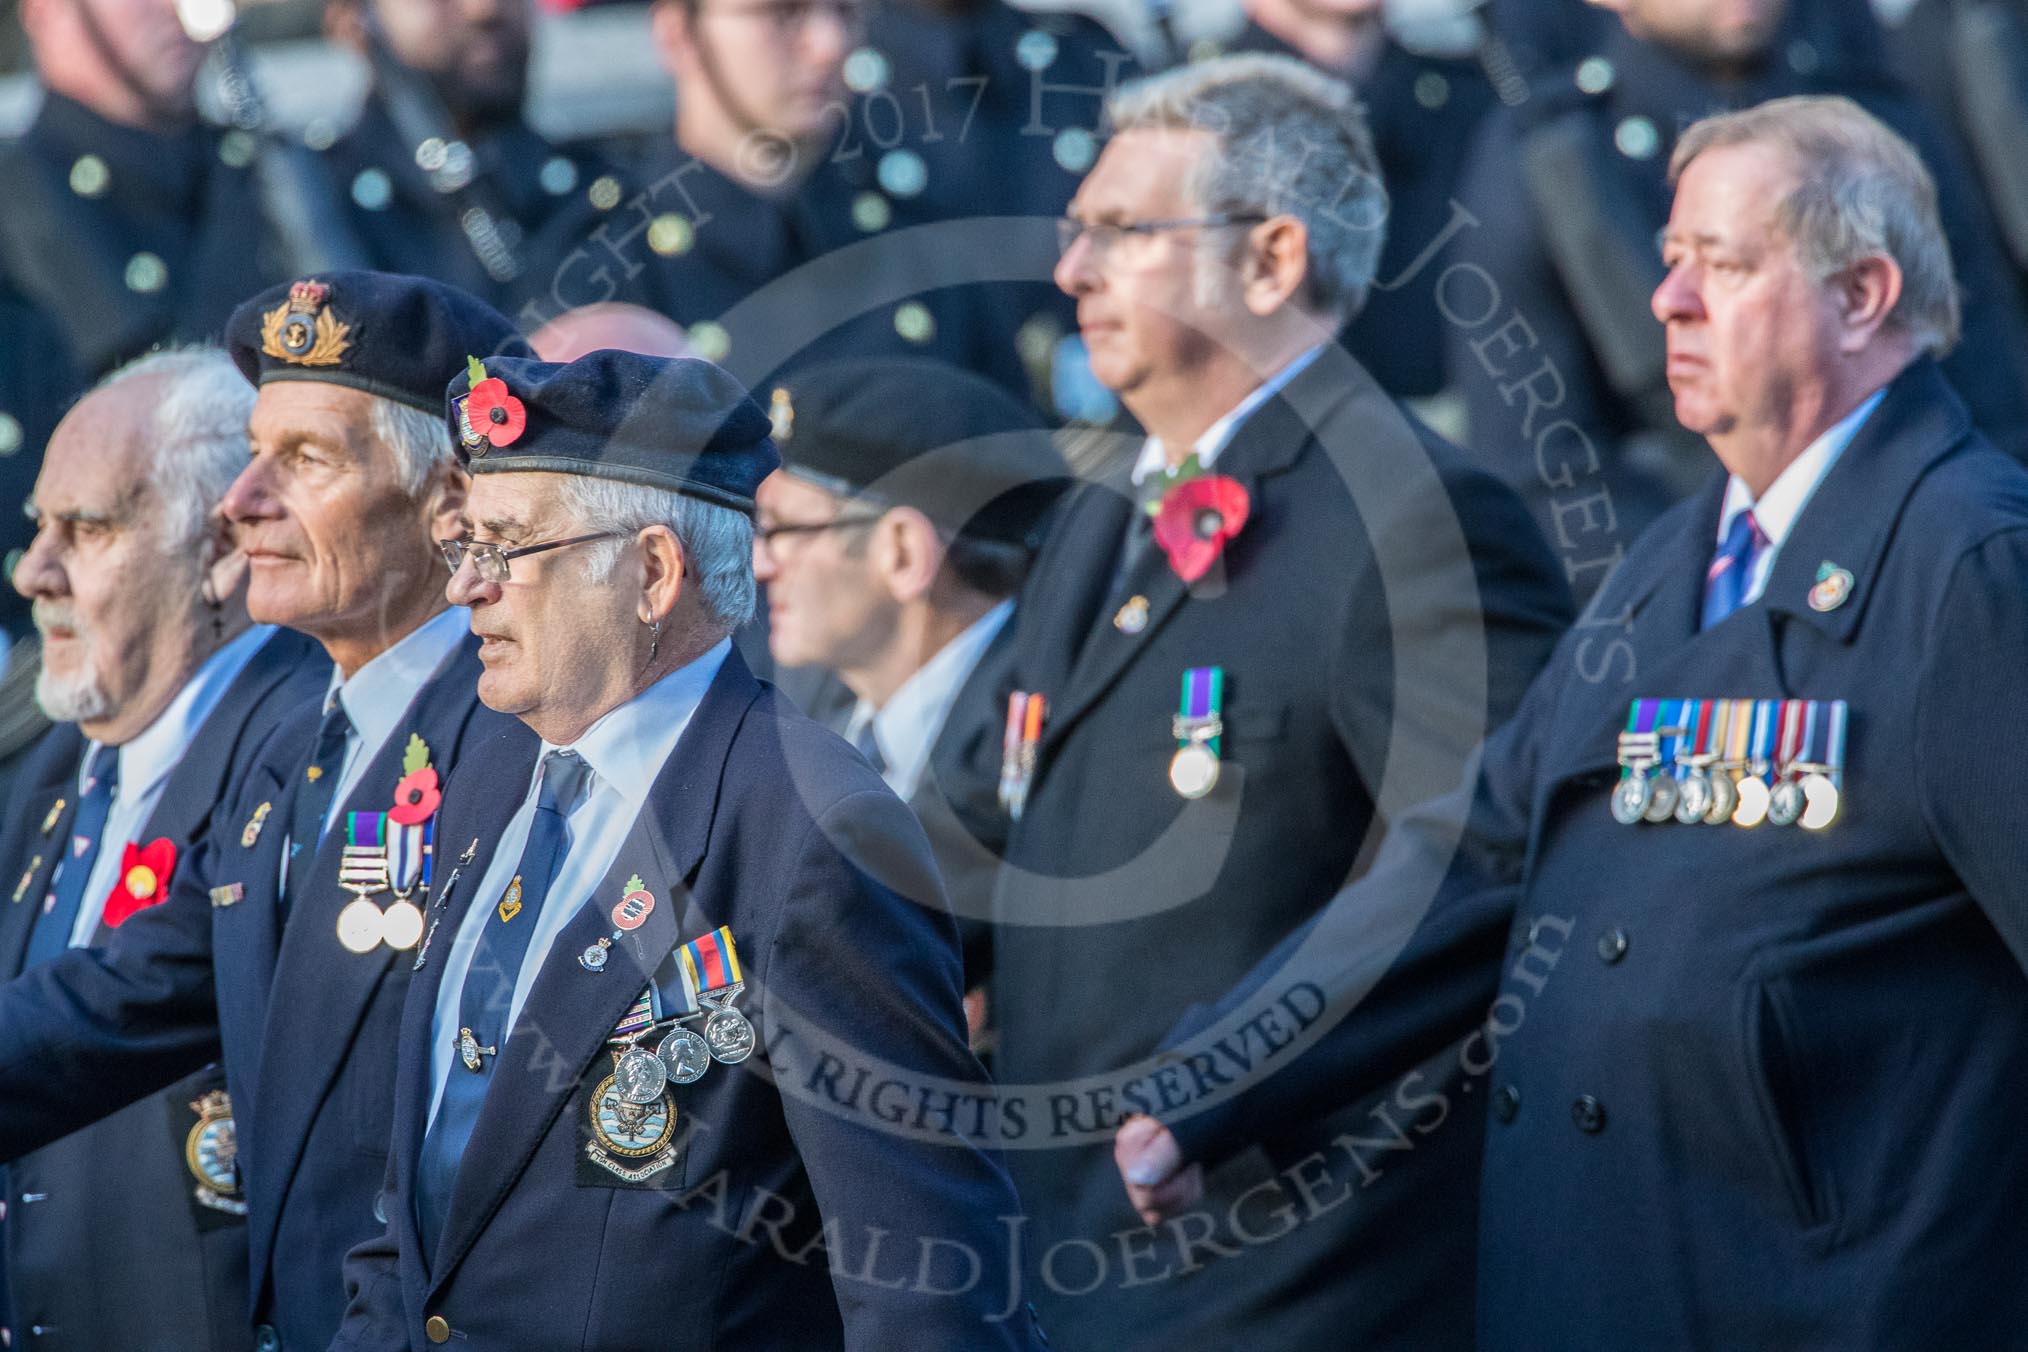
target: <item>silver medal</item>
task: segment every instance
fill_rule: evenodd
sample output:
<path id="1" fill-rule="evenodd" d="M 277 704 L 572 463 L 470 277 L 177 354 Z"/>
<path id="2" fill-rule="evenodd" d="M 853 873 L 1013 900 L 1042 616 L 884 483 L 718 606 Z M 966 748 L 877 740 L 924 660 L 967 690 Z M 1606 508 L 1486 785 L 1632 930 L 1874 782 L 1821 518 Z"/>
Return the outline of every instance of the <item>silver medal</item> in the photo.
<path id="1" fill-rule="evenodd" d="M 714 1011 L 705 1022 L 703 1035 L 711 1057 L 724 1064 L 736 1064 L 748 1058 L 754 1049 L 755 1033 L 751 1023 L 736 1009 L 724 1007 Z"/>
<path id="2" fill-rule="evenodd" d="M 628 1103 L 649 1104 L 660 1098 L 666 1087 L 668 1078 L 663 1062 L 656 1055 L 634 1045 L 619 1057 L 613 1076 L 616 1090 Z"/>
<path id="3" fill-rule="evenodd" d="M 692 1029 L 679 1026 L 671 1031 L 660 1043 L 656 1053 L 664 1067 L 669 1079 L 676 1084 L 689 1084 L 703 1078 L 711 1062 L 710 1050 L 704 1038 Z"/>
<path id="4" fill-rule="evenodd" d="M 1655 824 L 1666 821 L 1673 815 L 1679 796 L 1679 786 L 1675 778 L 1666 772 L 1655 776 L 1651 782 L 1651 796 L 1644 814 L 1646 820 Z"/>
<path id="5" fill-rule="evenodd" d="M 1195 741 L 1177 750 L 1172 759 L 1169 774 L 1172 786 L 1179 795 L 1187 799 L 1199 799 L 1210 793 L 1218 781 L 1220 768 L 1218 756 L 1205 743 Z"/>
<path id="6" fill-rule="evenodd" d="M 1792 779 L 1786 779 L 1772 788 L 1767 811 L 1767 821 L 1776 826 L 1791 826 L 1798 821 L 1807 805 L 1806 793 L 1801 783 Z"/>
<path id="7" fill-rule="evenodd" d="M 1703 820 L 1706 824 L 1721 825 L 1730 820 L 1739 803 L 1739 792 L 1736 784 L 1730 775 L 1721 772 L 1711 778 L 1712 803 Z"/>
<path id="8" fill-rule="evenodd" d="M 1686 825 L 1697 824 L 1704 820 L 1712 805 L 1713 791 L 1710 779 L 1702 773 L 1694 773 L 1680 783 L 1680 790 L 1674 814 L 1677 821 Z"/>
<path id="9" fill-rule="evenodd" d="M 1622 779 L 1613 791 L 1611 798 L 1611 808 L 1614 819 L 1624 825 L 1632 825 L 1642 820 L 1648 806 L 1651 791 L 1649 778 L 1643 773 L 1638 772 Z"/>

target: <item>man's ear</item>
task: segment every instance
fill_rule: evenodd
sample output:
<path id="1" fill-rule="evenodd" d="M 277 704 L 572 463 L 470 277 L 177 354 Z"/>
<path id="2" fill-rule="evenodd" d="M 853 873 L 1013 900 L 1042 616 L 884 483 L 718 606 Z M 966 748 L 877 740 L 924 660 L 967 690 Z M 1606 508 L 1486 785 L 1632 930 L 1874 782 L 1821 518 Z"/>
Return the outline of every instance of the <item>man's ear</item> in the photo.
<path id="1" fill-rule="evenodd" d="M 200 545 L 201 587 L 207 605 L 228 606 L 242 598 L 250 570 L 248 560 L 235 542 L 230 524 L 215 511 L 208 520 L 206 534 Z"/>
<path id="2" fill-rule="evenodd" d="M 371 0 L 330 0 L 324 10 L 322 27 L 324 35 L 329 42 L 354 52 L 364 52 L 367 47 L 365 24 L 360 7 Z"/>
<path id="3" fill-rule="evenodd" d="M 1293 297 L 1300 295 L 1307 280 L 1309 266 L 1307 227 L 1294 216 L 1279 215 L 1251 229 L 1241 264 L 1242 297 L 1250 312 L 1263 317 L 1274 314 Z"/>
<path id="4" fill-rule="evenodd" d="M 874 527 L 874 539 L 871 545 L 875 564 L 891 595 L 899 602 L 911 602 L 928 594 L 941 570 L 946 550 L 940 532 L 924 513 L 912 507 L 897 507 L 889 510 Z"/>
<path id="5" fill-rule="evenodd" d="M 693 41 L 691 30 L 692 14 L 683 0 L 655 0 L 650 9 L 650 34 L 652 44 L 665 71 L 673 76 L 680 75 L 682 55 L 688 51 Z"/>
<path id="6" fill-rule="evenodd" d="M 1844 326 L 1840 339 L 1840 350 L 1848 354 L 1859 352 L 1870 346 L 1897 306 L 1902 293 L 1903 277 L 1899 264 L 1887 254 L 1869 254 L 1850 266 L 1833 281 Z"/>
<path id="7" fill-rule="evenodd" d="M 460 521 L 467 502 L 470 480 L 466 471 L 451 462 L 440 462 L 431 469 L 426 495 L 431 542 L 457 537 L 461 532 Z"/>
<path id="8" fill-rule="evenodd" d="M 667 526 L 658 524 L 643 528 L 636 536 L 642 559 L 642 577 L 638 616 L 643 624 L 650 624 L 666 619 L 678 604 L 687 582 L 687 562 L 680 542 Z"/>

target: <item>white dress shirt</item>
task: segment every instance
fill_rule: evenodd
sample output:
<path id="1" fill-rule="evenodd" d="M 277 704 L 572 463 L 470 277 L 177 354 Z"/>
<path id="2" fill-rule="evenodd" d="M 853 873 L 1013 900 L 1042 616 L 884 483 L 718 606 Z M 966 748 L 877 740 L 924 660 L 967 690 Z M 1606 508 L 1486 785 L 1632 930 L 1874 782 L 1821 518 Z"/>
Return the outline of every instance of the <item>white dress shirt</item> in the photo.
<path id="1" fill-rule="evenodd" d="M 72 946 L 88 946 L 99 926 L 107 900 L 117 884 L 126 844 L 147 844 L 139 837 L 159 804 L 167 782 L 204 723 L 256 651 L 274 634 L 273 626 L 253 626 L 211 655 L 148 728 L 118 748 L 118 781 L 70 940 Z M 85 773 L 101 743 L 88 744 L 77 778 L 80 799 Z"/>
<path id="2" fill-rule="evenodd" d="M 545 742 L 521 806 L 504 829 L 449 950 L 432 1023 L 430 1122 L 434 1120 L 455 1050 L 463 985 L 483 928 L 519 868 L 538 802 L 543 761 L 552 750 L 576 751 L 589 768 L 586 793 L 567 817 L 568 846 L 555 880 L 544 899 L 513 992 L 506 1025 L 511 1031 L 555 940 L 603 880 L 627 840 L 657 778 L 731 649 L 730 640 L 723 640 L 698 659 L 668 675 L 630 701 L 606 713 L 567 749 Z"/>
<path id="3" fill-rule="evenodd" d="M 398 732 L 417 693 L 469 632 L 469 611 L 457 605 L 442 611 L 345 679 L 334 669 L 332 686 L 350 721 L 346 753 L 323 826 L 326 832 L 386 741 Z"/>
<path id="4" fill-rule="evenodd" d="M 1011 616 L 1015 605 L 1010 598 L 997 604 L 950 641 L 902 684 L 878 711 L 863 699 L 857 703 L 847 725 L 847 739 L 856 742 L 869 723 L 884 764 L 883 779 L 905 803 L 914 796 L 931 754 L 960 691 L 993 640 Z"/>
<path id="5" fill-rule="evenodd" d="M 1737 474 L 1729 478 L 1716 536 L 1721 546 L 1735 517 L 1749 508 L 1769 544 L 1756 555 L 1740 605 L 1750 604 L 1761 597 L 1775 561 L 1795 523 L 1820 484 L 1884 396 L 1885 389 L 1876 392 L 1818 438 L 1784 469 L 1757 502 Z"/>
<path id="6" fill-rule="evenodd" d="M 1248 417 L 1315 361 L 1324 348 L 1321 343 L 1299 355 L 1251 392 L 1232 410 L 1207 428 L 1194 444 L 1193 449 L 1203 470 L 1210 473 L 1216 460 Z M 1166 449 L 1158 437 L 1150 436 L 1145 442 L 1131 474 L 1132 483 L 1138 488 L 1152 475 L 1168 468 Z"/>

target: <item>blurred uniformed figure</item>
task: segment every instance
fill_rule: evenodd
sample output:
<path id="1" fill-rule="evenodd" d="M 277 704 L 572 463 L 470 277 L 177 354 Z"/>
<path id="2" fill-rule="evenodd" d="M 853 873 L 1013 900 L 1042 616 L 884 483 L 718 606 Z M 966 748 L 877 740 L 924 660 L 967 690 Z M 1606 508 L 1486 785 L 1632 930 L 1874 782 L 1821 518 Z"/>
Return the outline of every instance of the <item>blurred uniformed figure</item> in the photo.
<path id="1" fill-rule="evenodd" d="M 1965 143 L 1998 226 L 2024 300 L 2028 304 L 2028 162 L 2017 152 L 2028 140 L 2028 3 L 2023 0 L 1918 0 L 1891 37 L 1889 48 L 1897 69 L 1939 117 L 1949 119 Z"/>
<path id="2" fill-rule="evenodd" d="M 899 1122 L 849 1083 L 871 1072 L 924 1086 L 985 1086 L 965 1043 L 958 943 L 920 827 L 857 754 L 751 675 L 728 639 L 754 606 L 752 493 L 777 463 L 767 417 L 732 378 L 707 363 L 602 350 L 568 365 L 500 358 L 480 384 L 452 383 L 450 419 L 461 432 L 512 399 L 514 434 L 472 447 L 472 485 L 448 590 L 483 640 L 480 697 L 535 735 L 476 746 L 449 782 L 444 834 L 472 844 L 422 951 L 401 1030 L 385 1235 L 356 1249 L 345 1264 L 351 1305 L 334 1348 L 729 1349 L 1041 1349 L 1041 1335 L 1007 1290 L 1019 1207 L 998 1156 L 960 1117 Z M 880 1254 L 907 1254 L 900 1280 Z"/>
<path id="3" fill-rule="evenodd" d="M 25 760 L 0 835 L 0 867 L 15 903 L 0 911 L 0 972 L 10 977 L 73 946 L 101 942 L 141 909 L 161 904 L 207 830 L 213 804 L 275 726 L 325 685 L 330 667 L 308 638 L 248 621 L 244 598 L 247 567 L 214 506 L 245 463 L 252 391 L 222 352 L 203 349 L 146 357 L 113 376 L 69 413 L 52 442 L 31 503 L 39 533 L 12 580 L 32 600 L 44 642 L 38 699 L 58 725 Z M 6 1166 L 5 1273 L 11 1346 L 24 1349 L 249 1348 L 245 1205 L 237 1162 L 237 1129 L 222 1070 L 215 1065 Z"/>
<path id="4" fill-rule="evenodd" d="M 194 89 L 204 50 L 185 33 L 172 0 L 25 0 L 21 12 L 45 98 L 25 135 L 0 151 L 0 266 L 10 283 L 54 321 L 77 381 L 88 381 L 158 343 L 219 337 L 236 303 L 286 270 L 283 243 L 264 214 L 253 168 L 259 144 L 247 131 L 221 131 L 198 120 Z"/>
<path id="5" fill-rule="evenodd" d="M 553 144 L 525 122 L 533 0 L 335 0 L 326 11 L 326 32 L 366 58 L 371 82 L 358 121 L 321 156 L 365 250 L 365 264 L 384 270 L 432 277 L 486 299 L 511 315 L 525 299 L 546 291 L 564 254 L 605 219 L 621 198 L 621 179 L 594 154 Z"/>
<path id="6" fill-rule="evenodd" d="M 848 57 L 844 72 L 871 128 L 895 109 L 911 133 L 890 149 L 877 150 L 876 175 L 887 189 L 913 199 L 916 208 L 938 221 L 983 216 L 1058 217 L 1097 155 L 1104 98 L 1140 71 L 1131 53 L 1099 21 L 1075 11 L 1017 8 L 1001 0 L 874 0 L 863 44 Z M 1044 275 L 1025 283 L 1004 283 L 988 293 L 1005 314 L 1000 332 L 1011 335 L 1037 401 L 1053 406 L 1059 362 L 1083 360 L 1065 341 L 1075 344 L 1074 306 Z"/>
<path id="7" fill-rule="evenodd" d="M 247 1223 L 250 1316 L 256 1352 L 326 1349 L 343 1315 L 342 1255 L 384 1225 L 375 1212 L 392 1115 L 395 1036 L 431 889 L 455 871 L 460 845 L 430 835 L 444 777 L 472 740 L 524 734 L 477 703 L 478 645 L 443 599 L 440 540 L 453 534 L 466 483 L 441 416 L 443 385 L 471 360 L 528 350 L 505 318 L 464 293 L 418 278 L 340 271 L 255 294 L 231 317 L 227 350 L 256 395 L 248 425 L 252 449 L 219 505 L 249 563 L 248 615 L 316 638 L 335 668 L 208 800 L 216 827 L 171 874 L 167 902 L 137 911 L 97 948 L 68 950 L 0 987 L 0 1158 L 19 1158 L 218 1058 L 234 1102 Z"/>
<path id="8" fill-rule="evenodd" d="M 1394 279 L 1418 272 L 1417 259 L 1443 242 L 1453 214 L 1452 201 L 1473 136 L 1496 101 L 1493 85 L 1479 60 L 1442 57 L 1411 51 L 1387 31 L 1382 0 L 1319 5 L 1300 0 L 1245 0 L 1245 28 L 1216 47 L 1227 52 L 1263 51 L 1293 55 L 1352 85 L 1366 110 L 1387 195 L 1385 218 L 1370 224 L 1385 234 L 1376 287 L 1365 309 L 1352 321 L 1343 342 L 1386 390 L 1400 397 L 1427 397 L 1441 390 L 1444 324 L 1427 285 L 1393 286 Z"/>
<path id="9" fill-rule="evenodd" d="M 1021 595 L 999 791 L 1012 825 L 995 899 L 991 985 L 998 1077 L 1056 1105 L 1010 1162 L 1033 1220 L 1028 1248 L 1046 1324 L 1065 1345 L 1113 1349 L 1314 1346 L 1468 1348 L 1470 1319 L 1455 1274 L 1468 1259 L 1477 1122 L 1377 1100 L 1276 1145 L 1303 1156 L 1379 1107 L 1418 1125 L 1418 1146 L 1358 1186 L 1357 1204 L 1274 1229 L 1300 1203 L 1275 1175 L 1277 1153 L 1259 1151 L 1218 1175 L 1212 1202 L 1177 1229 L 1142 1231 L 1113 1186 L 1110 1127 L 1182 1069 L 1145 1061 L 1192 1003 L 1217 996 L 1359 867 L 1363 836 L 1385 828 L 1390 780 L 1454 776 L 1488 727 L 1512 709 L 1570 617 L 1564 583 L 1517 496 L 1409 417 L 1331 339 L 1365 300 L 1380 241 L 1348 224 L 1380 204 L 1372 147 L 1347 87 L 1288 57 L 1249 55 L 1199 63 L 1123 89 L 1111 105 L 1116 131 L 1072 203 L 1057 279 L 1075 298 L 1095 371 L 1147 430 L 1101 479 L 1069 497 Z M 1425 1086 L 1452 1083 L 1457 1063 L 1432 1048 Z"/>
<path id="10" fill-rule="evenodd" d="M 1448 378 L 1468 407 L 1467 444 L 1527 497 L 1583 599 L 1591 594 L 1641 529 L 1700 482 L 1705 452 L 1673 419 L 1660 342 L 1645 306 L 1663 271 L 1654 243 L 1670 199 L 1664 171 L 1678 130 L 1694 117 L 1788 93 L 1846 92 L 1909 137 L 1936 171 L 1944 223 L 1966 292 L 1965 343 L 1944 365 L 1982 427 L 2002 442 L 2028 444 L 2028 343 L 1983 205 L 1944 132 L 1884 71 L 1877 28 L 1866 6 L 1825 0 L 1612 0 L 1620 18 L 1598 50 L 1544 75 L 1526 105 L 1494 113 L 1474 150 L 1459 197 L 1471 217 L 1420 280 L 1446 320 Z"/>
<path id="11" fill-rule="evenodd" d="M 1343 1102 L 1453 1037 L 1468 1036 L 1479 1079 L 1459 1110 L 1490 1108 L 1478 1219 L 1478 1346 L 1492 1352 L 1578 1347 L 1875 1348 L 2009 1347 L 2026 1324 L 2027 1160 L 2015 1145 L 2028 1070 L 2028 858 L 2014 796 L 2018 722 L 2028 621 L 2028 473 L 1979 433 L 1934 359 L 1958 334 L 1959 296 L 1928 176 L 1910 146 L 1847 99 L 1787 99 L 1693 125 L 1673 150 L 1665 278 L 1654 294 L 1677 416 L 1718 458 L 1703 487 L 1646 531 L 1482 758 L 1477 775 L 1450 798 L 1404 814 L 1369 872 L 1197 1027 L 1205 1036 L 1305 975 L 1340 1019 L 1309 1053 L 1272 1060 L 1248 1092 L 1127 1125 L 1118 1146 L 1138 1204 L 1151 1215 L 1187 1199 L 1197 1181 L 1179 1160 L 1213 1161 L 1259 1132 Z"/>
<path id="12" fill-rule="evenodd" d="M 873 149 L 886 130 L 869 130 L 866 111 L 845 86 L 844 64 L 864 25 L 864 0 L 656 0 L 650 12 L 653 40 L 679 91 L 673 141 L 667 152 L 633 171 L 628 193 L 606 220 L 564 257 L 548 290 L 516 315 L 530 329 L 565 310 L 615 298 L 647 304 L 686 324 L 690 348 L 756 386 L 787 365 L 831 356 L 886 353 L 935 357 L 1022 389 L 1018 355 L 983 296 L 959 284 L 974 279 L 974 265 L 951 244 L 897 238 L 898 232 L 925 219 L 907 197 L 890 192 L 878 179 Z M 771 285 L 794 271 L 794 282 Z"/>
<path id="13" fill-rule="evenodd" d="M 869 359 L 820 364 L 787 376 L 772 397 L 775 441 L 784 463 L 759 486 L 754 564 L 766 592 L 771 654 L 784 667 L 816 666 L 836 674 L 845 697 L 816 713 L 854 744 L 923 822 L 967 944 L 967 988 L 978 984 L 1003 820 L 993 795 L 972 792 L 998 776 L 1016 595 L 1045 532 L 1048 511 L 1067 485 L 1067 468 L 1031 409 L 982 379 L 921 359 Z"/>

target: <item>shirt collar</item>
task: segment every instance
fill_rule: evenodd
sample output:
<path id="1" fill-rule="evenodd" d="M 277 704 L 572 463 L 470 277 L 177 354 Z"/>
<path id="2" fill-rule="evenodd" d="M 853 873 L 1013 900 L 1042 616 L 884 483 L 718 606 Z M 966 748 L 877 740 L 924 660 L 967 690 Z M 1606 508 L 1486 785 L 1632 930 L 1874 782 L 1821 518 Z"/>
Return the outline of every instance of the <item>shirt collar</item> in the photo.
<path id="1" fill-rule="evenodd" d="M 199 730 L 252 655 L 275 633 L 272 626 L 259 625 L 250 627 L 205 660 L 151 725 L 118 748 L 119 782 L 122 794 L 129 799 L 148 793 L 179 764 Z M 93 742 L 84 760 L 87 768 L 98 745 Z"/>
<path id="2" fill-rule="evenodd" d="M 1782 471 L 1757 502 L 1739 475 L 1730 476 L 1716 536 L 1722 543 L 1736 515 L 1751 508 L 1756 522 L 1772 548 L 1779 549 L 1814 492 L 1885 395 L 1885 388 L 1876 392 L 1821 435 Z"/>
<path id="3" fill-rule="evenodd" d="M 379 747 L 393 733 L 419 690 L 468 632 L 468 614 L 461 606 L 443 610 L 346 678 L 334 669 L 330 691 L 335 693 L 363 747 Z"/>
<path id="4" fill-rule="evenodd" d="M 543 741 L 542 755 L 564 748 L 582 756 L 596 781 L 616 791 L 636 813 L 646 802 L 651 788 L 730 651 L 731 641 L 725 638 L 695 660 L 659 679 L 639 695 L 607 712 L 567 748 Z"/>
<path id="5" fill-rule="evenodd" d="M 1288 384 L 1314 361 L 1324 348 L 1319 344 L 1296 357 L 1251 392 L 1233 409 L 1205 430 L 1193 447 L 1201 467 L 1208 472 L 1247 418 Z M 1167 469 L 1166 449 L 1158 437 L 1151 436 L 1146 439 L 1132 472 L 1132 482 L 1137 487 L 1154 474 Z"/>
<path id="6" fill-rule="evenodd" d="M 927 765 L 932 748 L 963 685 L 992 641 L 1011 616 L 1015 605 L 1011 599 L 1000 602 L 948 642 L 904 682 L 878 711 L 862 698 L 855 707 L 847 726 L 847 740 L 856 740 L 870 720 L 886 769 L 883 777 L 899 797 L 911 798 Z"/>

